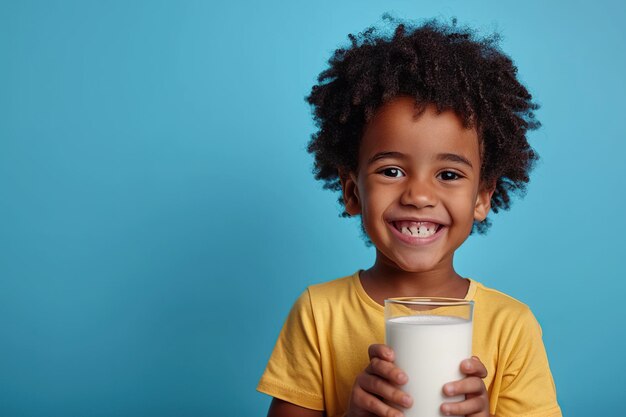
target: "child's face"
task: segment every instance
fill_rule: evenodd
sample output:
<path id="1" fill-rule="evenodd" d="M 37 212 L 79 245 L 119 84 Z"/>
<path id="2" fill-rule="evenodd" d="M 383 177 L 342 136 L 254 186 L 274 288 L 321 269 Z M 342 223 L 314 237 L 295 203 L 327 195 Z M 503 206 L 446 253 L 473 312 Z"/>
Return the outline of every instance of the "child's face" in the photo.
<path id="1" fill-rule="evenodd" d="M 454 112 L 448 111 L 438 114 L 433 106 L 428 106 L 418 118 L 414 117 L 413 98 L 399 97 L 381 107 L 366 127 L 360 148 L 358 171 L 342 178 L 344 197 L 347 212 L 353 215 L 361 214 L 364 227 L 377 249 L 378 260 L 409 272 L 423 272 L 451 266 L 454 252 L 468 236 L 475 220 L 483 221 L 489 213 L 492 190 L 481 187 L 480 176 L 481 159 L 478 135 L 475 129 L 464 128 L 462 122 Z"/>

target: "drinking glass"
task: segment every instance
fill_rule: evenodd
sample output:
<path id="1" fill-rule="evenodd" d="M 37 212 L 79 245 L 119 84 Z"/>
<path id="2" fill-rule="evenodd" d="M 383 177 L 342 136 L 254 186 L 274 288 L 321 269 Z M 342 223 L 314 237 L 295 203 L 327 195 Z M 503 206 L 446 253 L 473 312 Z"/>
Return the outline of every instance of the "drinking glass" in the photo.
<path id="1" fill-rule="evenodd" d="M 440 407 L 443 402 L 455 402 L 464 400 L 464 395 L 450 397 L 443 395 L 443 384 L 465 378 L 460 369 L 461 362 L 472 356 L 472 327 L 473 301 L 461 299 L 426 297 L 404 297 L 385 300 L 385 343 L 395 351 L 395 364 L 407 374 L 409 382 L 400 388 L 413 397 L 413 404 L 410 408 L 402 410 L 406 417 L 441 417 Z"/>

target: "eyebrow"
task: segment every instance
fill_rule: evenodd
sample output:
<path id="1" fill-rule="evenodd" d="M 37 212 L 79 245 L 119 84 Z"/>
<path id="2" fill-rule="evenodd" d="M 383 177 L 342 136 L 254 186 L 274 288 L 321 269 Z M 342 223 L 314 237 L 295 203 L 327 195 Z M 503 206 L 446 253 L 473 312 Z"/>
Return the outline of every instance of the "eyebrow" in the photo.
<path id="1" fill-rule="evenodd" d="M 368 160 L 368 165 L 378 160 L 388 158 L 393 158 L 402 159 L 406 156 L 405 155 L 399 152 L 389 151 L 385 152 L 381 152 L 377 153 Z"/>
<path id="2" fill-rule="evenodd" d="M 468 166 L 473 169 L 473 166 L 469 159 L 466 158 L 460 155 L 452 153 L 443 153 L 437 155 L 437 160 L 442 161 L 447 161 L 460 163 Z"/>
<path id="3" fill-rule="evenodd" d="M 466 158 L 460 155 L 452 153 L 441 153 L 443 154 L 438 154 L 436 159 L 440 161 L 447 161 L 460 163 L 468 166 L 473 169 L 472 163 Z M 403 153 L 391 151 L 387 151 L 385 152 L 380 152 L 371 157 L 368 161 L 368 165 L 378 160 L 388 158 L 402 159 L 406 157 Z"/>

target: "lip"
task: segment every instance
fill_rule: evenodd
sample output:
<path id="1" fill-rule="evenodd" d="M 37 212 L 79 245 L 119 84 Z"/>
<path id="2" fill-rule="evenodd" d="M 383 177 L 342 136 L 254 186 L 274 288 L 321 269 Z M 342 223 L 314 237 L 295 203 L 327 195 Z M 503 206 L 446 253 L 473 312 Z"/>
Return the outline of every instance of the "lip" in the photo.
<path id="1" fill-rule="evenodd" d="M 400 218 L 386 221 L 387 226 L 396 237 L 401 241 L 409 245 L 416 246 L 427 245 L 439 239 L 447 229 L 446 225 L 437 220 L 424 218 L 417 219 L 413 218 Z M 394 227 L 393 222 L 397 222 L 399 221 L 424 222 L 435 223 L 440 225 L 439 229 L 431 236 L 423 238 L 424 237 L 419 237 L 409 236 L 402 233 Z"/>

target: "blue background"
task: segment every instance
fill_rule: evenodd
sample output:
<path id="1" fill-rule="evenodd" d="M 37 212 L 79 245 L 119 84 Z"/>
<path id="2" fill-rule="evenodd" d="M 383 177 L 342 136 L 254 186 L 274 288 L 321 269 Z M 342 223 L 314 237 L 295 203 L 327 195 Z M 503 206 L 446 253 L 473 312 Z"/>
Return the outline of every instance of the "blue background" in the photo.
<path id="1" fill-rule="evenodd" d="M 347 43 L 347 36 L 380 22 L 383 12 L 410 19 L 455 17 L 485 33 L 501 31 L 503 49 L 515 59 L 521 77 L 542 106 L 537 116 L 545 126 L 529 137 L 541 156 L 526 198 L 496 217 L 488 235 L 471 237 L 456 257 L 457 270 L 529 303 L 541 323 L 561 406 L 567 416 L 623 416 L 621 397 L 626 387 L 624 313 L 624 187 L 625 7 L 617 1 L 340 1 L 292 2 L 110 1 L 15 1 L 0 1 L 0 416 L 264 416 L 270 399 L 254 391 L 290 305 L 305 286 L 345 275 L 372 264 L 374 251 L 363 244 L 357 222 L 340 218 L 335 194 L 323 190 L 311 175 L 312 159 L 304 150 L 314 127 L 304 98 L 334 49 Z"/>

